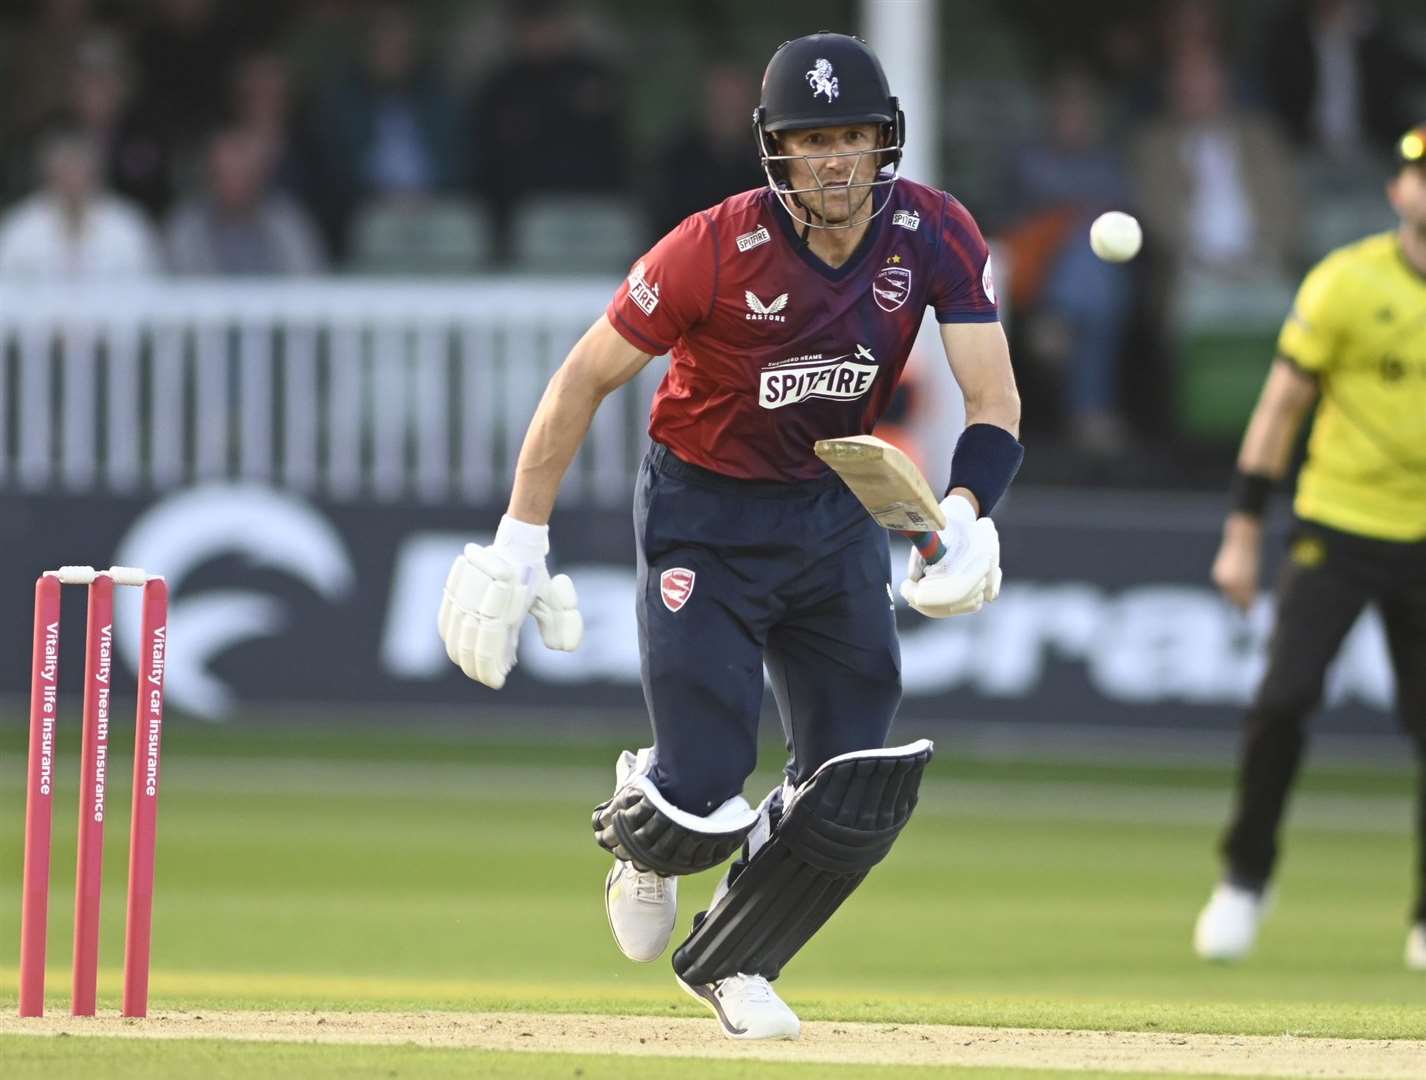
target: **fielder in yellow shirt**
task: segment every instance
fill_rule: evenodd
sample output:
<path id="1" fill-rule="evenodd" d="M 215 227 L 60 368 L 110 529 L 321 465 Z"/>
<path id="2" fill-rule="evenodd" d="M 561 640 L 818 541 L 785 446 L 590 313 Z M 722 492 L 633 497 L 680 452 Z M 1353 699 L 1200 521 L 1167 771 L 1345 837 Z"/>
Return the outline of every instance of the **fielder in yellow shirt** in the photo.
<path id="1" fill-rule="evenodd" d="M 1222 842 L 1226 871 L 1195 925 L 1194 948 L 1204 959 L 1229 960 L 1243 956 L 1254 944 L 1278 853 L 1277 838 L 1284 805 L 1302 758 L 1304 720 L 1320 701 L 1326 669 L 1363 608 L 1373 603 L 1383 618 L 1397 685 L 1397 709 L 1422 761 L 1426 761 L 1426 124 L 1404 135 L 1397 147 L 1398 170 L 1386 187 L 1400 227 L 1332 252 L 1306 276 L 1279 337 L 1278 352 L 1244 436 L 1234 477 L 1232 506 L 1211 574 L 1228 599 L 1246 609 L 1258 591 L 1262 536 L 1261 517 L 1271 490 L 1286 474 L 1298 432 L 1315 402 L 1316 410 L 1294 501 L 1295 526 L 1278 587 L 1278 608 L 1266 672 L 1246 717 L 1235 812 Z M 1426 972 L 1426 855 L 1419 855 L 1406 965 Z M 1426 834 L 1425 779 L 1417 801 L 1418 844 Z"/>

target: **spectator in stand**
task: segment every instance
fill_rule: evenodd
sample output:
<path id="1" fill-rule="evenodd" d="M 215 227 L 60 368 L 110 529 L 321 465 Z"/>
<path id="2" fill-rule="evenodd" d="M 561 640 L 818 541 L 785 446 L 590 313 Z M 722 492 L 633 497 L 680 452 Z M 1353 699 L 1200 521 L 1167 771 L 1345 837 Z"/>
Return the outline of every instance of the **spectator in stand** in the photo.
<path id="1" fill-rule="evenodd" d="M 1350 164 L 1359 162 L 1366 147 L 1384 154 L 1414 119 L 1410 102 L 1426 88 L 1426 64 L 1402 48 L 1399 36 L 1369 0 L 1292 0 L 1267 27 L 1263 66 L 1268 101 L 1293 141 Z"/>
<path id="2" fill-rule="evenodd" d="M 233 59 L 243 42 L 235 27 L 223 19 L 218 0 L 156 0 L 142 7 L 149 17 L 140 24 L 133 46 L 142 90 L 140 111 L 172 146 L 182 150 L 197 144 L 219 119 Z"/>
<path id="3" fill-rule="evenodd" d="M 402 4 L 381 4 L 371 14 L 361 64 L 338 77 L 320 93 L 313 132 L 318 168 L 313 178 L 314 203 L 330 242 L 341 246 L 351 215 L 361 201 L 372 198 L 405 198 L 429 196 L 450 190 L 460 179 L 455 161 L 455 104 L 436 67 L 423 53 L 411 12 Z"/>
<path id="4" fill-rule="evenodd" d="M 750 149 L 750 118 L 758 99 L 759 87 L 757 76 L 729 62 L 715 62 L 703 76 L 702 126 L 682 131 L 665 141 L 657 151 L 652 178 L 656 186 L 650 194 L 651 243 L 664 235 L 690 214 L 719 203 L 729 195 L 765 185 L 766 181 Z"/>
<path id="5" fill-rule="evenodd" d="M 1225 47 L 1222 12 L 1220 0 L 1167 0 L 1156 14 L 1155 27 L 1160 51 L 1168 56 L 1183 51 L 1201 51 L 1221 53 Z"/>
<path id="6" fill-rule="evenodd" d="M 1147 232 L 1177 264 L 1173 272 L 1201 270 L 1219 281 L 1279 276 L 1288 269 L 1297 233 L 1296 198 L 1290 151 L 1269 120 L 1239 108 L 1231 101 L 1225 68 L 1219 53 L 1195 46 L 1173 56 L 1168 73 L 1166 113 L 1146 126 L 1134 142 L 1132 164 L 1136 198 Z"/>
<path id="7" fill-rule="evenodd" d="M 1120 364 L 1122 347 L 1133 300 L 1132 277 L 1124 267 L 1103 262 L 1094 256 L 1086 241 L 1089 224 L 1100 212 L 1128 205 L 1127 180 L 1120 160 L 1105 138 L 1100 91 L 1088 69 L 1073 64 L 1059 71 L 1048 90 L 1048 125 L 1043 138 L 1023 145 L 1012 164 L 1009 186 L 1017 213 L 1001 237 L 1011 258 L 1012 305 L 1025 321 L 1024 343 L 1033 358 L 1064 371 L 1063 413 L 1072 443 L 1090 452 L 1107 454 L 1122 450 L 1128 433 L 1120 405 Z"/>
<path id="8" fill-rule="evenodd" d="M 150 226 L 137 206 L 103 189 L 98 149 L 89 137 L 73 130 L 51 134 L 42 144 L 40 158 L 44 187 L 9 210 L 0 221 L 0 277 L 12 281 L 76 281 L 88 279 L 127 280 L 158 272 L 157 248 Z"/>
<path id="9" fill-rule="evenodd" d="M 69 119 L 92 139 L 100 152 L 108 185 L 117 193 L 138 202 L 152 216 L 166 211 L 172 194 L 170 153 L 161 133 L 150 126 L 142 112 L 132 107 L 131 72 L 119 40 L 108 33 L 95 33 L 81 43 L 71 78 L 68 106 Z"/>
<path id="10" fill-rule="evenodd" d="M 1106 103 L 1111 110 L 1110 125 L 1118 135 L 1124 126 L 1133 126 L 1157 114 L 1163 95 L 1163 71 L 1169 59 L 1181 52 L 1191 50 L 1223 51 L 1222 6 L 1215 0 L 1162 0 L 1158 3 L 1133 2 L 1098 5 L 1102 18 L 1087 17 L 1082 5 L 1066 4 L 1059 0 L 1045 0 L 1057 17 L 1042 40 L 1053 42 L 1060 38 L 1088 37 L 1081 48 L 1063 55 L 1089 55 L 1108 92 Z"/>
<path id="11" fill-rule="evenodd" d="M 326 265 L 314 225 L 295 201 L 271 188 L 275 147 L 262 135 L 238 129 L 226 129 L 214 136 L 208 146 L 206 191 L 183 202 L 174 213 L 166 230 L 170 265 L 178 274 L 235 276 L 316 274 Z"/>
<path id="12" fill-rule="evenodd" d="M 94 29 L 91 0 L 42 0 L 37 15 L 21 28 L 6 45 L 4 57 L 0 61 L 5 71 L 5 92 L 0 100 L 0 136 L 10 145 L 17 139 L 28 139 L 61 112 L 67 103 L 72 72 L 80 46 Z"/>
<path id="13" fill-rule="evenodd" d="M 304 139 L 297 123 L 291 72 L 288 62 L 274 49 L 259 49 L 242 55 L 235 65 L 230 95 L 229 121 L 231 126 L 261 137 L 274 149 L 273 184 L 296 197 L 309 191 L 309 172 Z"/>
<path id="14" fill-rule="evenodd" d="M 558 0 L 518 0 L 510 6 L 516 34 L 516 56 L 492 75 L 477 96 L 470 140 L 479 159 L 473 164 L 478 190 L 489 199 L 498 226 L 509 221 L 509 212 L 521 197 L 535 192 L 610 193 L 626 192 L 629 179 L 629 152 L 624 130 L 623 83 L 604 62 L 583 50 L 571 10 Z"/>

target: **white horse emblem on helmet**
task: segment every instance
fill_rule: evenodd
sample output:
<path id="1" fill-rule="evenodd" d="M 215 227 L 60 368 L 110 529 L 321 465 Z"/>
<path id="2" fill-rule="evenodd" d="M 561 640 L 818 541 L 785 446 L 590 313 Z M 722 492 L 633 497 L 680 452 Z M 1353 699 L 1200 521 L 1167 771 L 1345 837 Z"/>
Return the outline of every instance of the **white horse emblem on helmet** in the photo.
<path id="1" fill-rule="evenodd" d="M 814 98 L 821 94 L 825 94 L 829 103 L 839 95 L 838 81 L 834 74 L 831 62 L 824 58 L 820 58 L 815 61 L 813 68 L 806 73 L 806 77 L 812 89 Z"/>

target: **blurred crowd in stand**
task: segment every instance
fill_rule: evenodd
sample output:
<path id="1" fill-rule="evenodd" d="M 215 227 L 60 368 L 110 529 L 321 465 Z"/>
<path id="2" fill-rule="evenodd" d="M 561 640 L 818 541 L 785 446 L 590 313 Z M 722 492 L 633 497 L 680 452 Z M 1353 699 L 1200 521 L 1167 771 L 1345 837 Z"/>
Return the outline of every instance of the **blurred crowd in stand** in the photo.
<path id="1" fill-rule="evenodd" d="M 661 4 L 542 0 L 400 3 L 372 0 L 15 0 L 0 13 L 0 199 L 0 279 L 363 273 L 591 272 L 612 275 L 685 215 L 762 181 L 748 127 L 761 67 L 776 40 L 806 31 L 804 5 L 757 12 L 758 26 L 739 26 L 739 5 L 727 0 L 680 12 Z M 1246 412 L 1297 276 L 1327 249 L 1392 223 L 1381 191 L 1392 139 L 1426 115 L 1426 6 L 1382 0 L 1081 0 L 1016 0 L 994 5 L 948 0 L 941 5 L 942 175 L 928 178 L 962 197 L 995 242 L 1030 427 L 1059 436 L 1091 458 L 1124 460 L 1126 450 L 1173 436 L 1221 443 Z M 1138 213 L 1148 235 L 1144 258 L 1126 267 L 1098 262 L 1084 243 L 1089 220 L 1109 207 Z M 667 101 L 665 52 L 682 41 L 689 94 Z M 826 0 L 818 25 L 855 27 L 856 0 Z"/>
<path id="2" fill-rule="evenodd" d="M 1301 273 L 1328 250 L 1394 224 L 1383 192 L 1393 141 L 1426 114 L 1426 10 L 1353 0 L 1290 0 L 1236 4 L 1172 0 L 1161 4 L 1101 5 L 1106 17 L 1090 30 L 1070 16 L 1067 5 L 1027 3 L 1033 41 L 1055 43 L 1035 58 L 1046 73 L 1023 135 L 1005 150 L 999 198 L 982 218 L 1009 253 L 1017 362 L 1035 373 L 1024 381 L 1032 392 L 1049 396 L 1026 407 L 1054 414 L 1073 446 L 1118 459 L 1128 447 L 1169 434 L 1221 445 L 1236 438 L 1272 353 L 1273 342 Z M 1146 233 L 1146 254 L 1128 267 L 1099 263 L 1082 242 L 1089 221 L 1108 208 L 1127 208 L 1139 215 Z"/>
<path id="3" fill-rule="evenodd" d="M 109 6 L 93 0 L 39 0 L 0 33 L 8 90 L 0 102 L 4 193 L 13 205 L 0 230 L 0 273 L 72 277 L 162 271 L 190 274 L 307 274 L 334 268 L 421 270 L 424 250 L 434 248 L 433 272 L 462 272 L 519 261 L 529 226 L 518 215 L 548 195 L 572 195 L 588 201 L 586 217 L 613 212 L 631 221 L 627 200 L 634 177 L 624 108 L 625 76 L 581 38 L 578 6 L 541 0 L 474 7 L 499 49 L 480 72 L 462 80 L 446 64 L 435 6 L 392 2 L 223 3 L 218 0 L 165 0 Z"/>

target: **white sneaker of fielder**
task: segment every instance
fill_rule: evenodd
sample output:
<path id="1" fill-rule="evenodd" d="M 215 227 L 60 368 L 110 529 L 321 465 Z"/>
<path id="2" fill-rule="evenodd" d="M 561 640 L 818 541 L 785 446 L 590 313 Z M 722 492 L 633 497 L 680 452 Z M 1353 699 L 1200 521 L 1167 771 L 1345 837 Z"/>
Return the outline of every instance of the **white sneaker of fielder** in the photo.
<path id="1" fill-rule="evenodd" d="M 796 1015 L 778 996 L 767 979 L 758 975 L 736 974 L 710 984 L 690 984 L 676 976 L 678 983 L 686 992 L 712 1009 L 728 1037 L 736 1039 L 799 1039 L 800 1023 Z"/>
<path id="2" fill-rule="evenodd" d="M 663 954 L 671 939 L 677 915 L 677 877 L 663 877 L 652 871 L 639 871 L 632 863 L 616 858 L 605 880 L 605 906 L 610 928 L 617 946 L 624 955 L 637 962 L 651 962 Z M 616 792 L 637 772 L 647 771 L 649 750 L 645 748 L 636 755 L 628 750 L 622 751 L 616 764 Z"/>
<path id="3" fill-rule="evenodd" d="M 1419 922 L 1414 924 L 1407 937 L 1404 958 L 1405 965 L 1408 970 L 1416 972 L 1426 972 L 1426 923 Z"/>
<path id="4" fill-rule="evenodd" d="M 1225 881 L 1218 884 L 1198 917 L 1194 932 L 1194 949 L 1201 959 L 1213 961 L 1230 961 L 1242 959 L 1253 947 L 1266 904 L 1262 894 Z"/>

